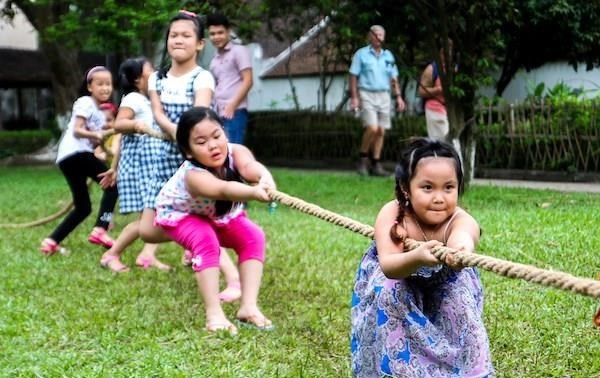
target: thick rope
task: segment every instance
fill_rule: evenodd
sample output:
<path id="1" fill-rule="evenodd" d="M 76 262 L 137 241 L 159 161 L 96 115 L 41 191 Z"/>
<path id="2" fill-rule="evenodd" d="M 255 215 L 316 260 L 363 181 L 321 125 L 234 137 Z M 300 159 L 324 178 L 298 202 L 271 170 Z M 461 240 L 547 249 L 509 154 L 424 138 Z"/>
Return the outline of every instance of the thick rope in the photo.
<path id="1" fill-rule="evenodd" d="M 0 224 L 0 228 L 27 228 L 39 226 L 54 221 L 67 213 L 73 208 L 73 202 L 70 202 L 58 211 L 50 215 L 30 222 L 22 223 L 14 223 Z M 167 135 L 160 131 L 151 128 L 147 128 L 144 133 L 154 138 L 166 140 L 170 139 Z M 100 146 L 109 158 L 113 156 L 110 150 L 105 148 L 104 143 L 101 143 Z M 112 129 L 106 133 L 103 139 L 103 142 L 112 135 L 116 133 Z M 87 183 L 88 189 L 92 181 L 88 179 Z"/>
<path id="2" fill-rule="evenodd" d="M 65 206 L 55 213 L 43 218 L 38 219 L 34 221 L 23 223 L 17 224 L 19 223 L 0 224 L 0 228 L 27 228 L 39 226 L 48 223 L 57 219 L 69 212 L 73 206 L 73 202 L 70 202 Z"/>
<path id="3" fill-rule="evenodd" d="M 519 278 L 531 282 L 596 298 L 600 298 L 600 281 L 577 277 L 566 273 L 541 269 L 534 266 L 516 263 L 479 254 L 454 250 L 446 247 L 439 247 L 432 250 L 435 257 L 442 261 L 447 253 L 452 253 L 455 259 L 464 266 L 474 266 L 511 278 Z M 272 200 L 277 201 L 289 207 L 314 216 L 350 230 L 372 239 L 374 235 L 373 227 L 358 222 L 350 218 L 345 217 L 279 191 L 273 190 L 270 194 Z M 411 250 L 416 248 L 422 243 L 411 239 L 405 239 L 405 250 Z"/>

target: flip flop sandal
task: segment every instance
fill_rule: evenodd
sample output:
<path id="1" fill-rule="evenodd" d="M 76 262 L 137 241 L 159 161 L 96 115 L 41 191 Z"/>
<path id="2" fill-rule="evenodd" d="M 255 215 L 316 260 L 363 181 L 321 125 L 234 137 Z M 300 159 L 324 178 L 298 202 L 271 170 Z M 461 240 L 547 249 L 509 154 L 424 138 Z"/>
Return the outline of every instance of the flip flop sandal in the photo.
<path id="1" fill-rule="evenodd" d="M 119 257 L 114 255 L 103 255 L 100 261 L 101 267 L 112 271 L 116 273 L 124 273 L 129 271 L 129 267 L 121 262 Z"/>
<path id="2" fill-rule="evenodd" d="M 53 240 L 49 238 L 47 238 L 42 241 L 40 248 L 40 252 L 46 256 L 50 256 L 53 255 L 58 252 L 62 254 L 68 254 L 67 250 L 62 247 L 57 243 Z"/>
<path id="3" fill-rule="evenodd" d="M 108 249 L 112 247 L 114 242 L 108 235 L 106 231 L 91 231 L 93 232 L 89 235 L 88 240 L 90 243 L 102 246 Z"/>
<path id="4" fill-rule="evenodd" d="M 135 265 L 143 269 L 149 269 L 153 267 L 164 271 L 170 271 L 171 267 L 170 266 L 159 261 L 160 260 L 144 257 L 141 258 L 137 257 Z"/>

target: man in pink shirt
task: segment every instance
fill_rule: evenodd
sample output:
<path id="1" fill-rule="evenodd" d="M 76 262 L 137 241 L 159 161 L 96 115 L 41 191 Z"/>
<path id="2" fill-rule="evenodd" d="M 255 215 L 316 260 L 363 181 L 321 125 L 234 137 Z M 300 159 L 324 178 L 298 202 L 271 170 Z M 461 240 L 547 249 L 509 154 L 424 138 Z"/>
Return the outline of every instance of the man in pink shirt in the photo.
<path id="1" fill-rule="evenodd" d="M 216 85 L 214 98 L 217 112 L 223 121 L 225 130 L 230 142 L 244 144 L 248 114 L 247 95 L 253 83 L 251 57 L 247 48 L 231 41 L 229 20 L 223 14 L 212 14 L 207 17 L 207 24 L 210 41 L 216 47 L 217 51 L 210 64 L 210 70 L 215 79 Z"/>

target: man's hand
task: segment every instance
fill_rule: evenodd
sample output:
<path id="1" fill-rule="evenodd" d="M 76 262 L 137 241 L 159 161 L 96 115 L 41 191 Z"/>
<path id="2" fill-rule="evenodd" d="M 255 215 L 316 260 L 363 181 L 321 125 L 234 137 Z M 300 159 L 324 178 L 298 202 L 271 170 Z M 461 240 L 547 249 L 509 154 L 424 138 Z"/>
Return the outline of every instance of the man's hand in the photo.
<path id="1" fill-rule="evenodd" d="M 397 111 L 402 112 L 404 112 L 406 108 L 406 105 L 402 98 L 399 95 L 397 98 Z"/>
<path id="2" fill-rule="evenodd" d="M 352 110 L 355 110 L 360 109 L 360 102 L 358 97 L 352 97 L 351 100 L 351 104 Z"/>
<path id="3" fill-rule="evenodd" d="M 229 120 L 232 119 L 233 119 L 235 111 L 236 110 L 231 103 L 230 103 L 226 105 L 223 110 L 221 116 L 222 117 Z"/>

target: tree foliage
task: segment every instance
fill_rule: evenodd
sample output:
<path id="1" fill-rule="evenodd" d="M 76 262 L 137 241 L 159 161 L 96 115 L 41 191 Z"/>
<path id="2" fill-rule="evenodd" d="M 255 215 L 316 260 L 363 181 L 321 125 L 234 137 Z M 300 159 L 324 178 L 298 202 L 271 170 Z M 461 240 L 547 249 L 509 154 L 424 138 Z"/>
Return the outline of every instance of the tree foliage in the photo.
<path id="1" fill-rule="evenodd" d="M 149 0 L 142 3 L 131 0 L 75 0 L 71 1 L 57 0 L 9 0 L 4 3 L 2 15 L 9 18 L 13 17 L 18 7 L 38 32 L 40 50 L 46 57 L 50 65 L 56 109 L 59 114 L 67 114 L 73 101 L 77 96 L 77 90 L 81 83 L 82 73 L 78 63 L 80 52 L 92 52 L 112 56 L 116 67 L 123 58 L 142 54 L 152 58 L 157 54 L 157 48 L 161 46 L 162 38 L 167 22 L 178 9 L 185 8 L 195 11 L 204 11 L 209 5 L 199 5 L 195 2 L 187 1 L 179 3 L 166 0 Z"/>
<path id="2" fill-rule="evenodd" d="M 531 70 L 539 67 L 547 62 L 560 61 L 568 61 L 576 70 L 582 63 L 588 70 L 600 64 L 600 47 L 597 42 L 600 38 L 600 5 L 597 1 L 575 0 L 556 1 L 546 0 L 515 2 L 511 8 L 511 19 L 503 25 L 502 31 L 505 48 L 499 59 L 502 63 L 502 72 L 496 84 L 497 94 L 501 95 L 512 78 L 519 69 Z"/>

